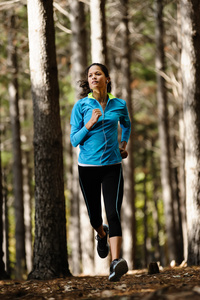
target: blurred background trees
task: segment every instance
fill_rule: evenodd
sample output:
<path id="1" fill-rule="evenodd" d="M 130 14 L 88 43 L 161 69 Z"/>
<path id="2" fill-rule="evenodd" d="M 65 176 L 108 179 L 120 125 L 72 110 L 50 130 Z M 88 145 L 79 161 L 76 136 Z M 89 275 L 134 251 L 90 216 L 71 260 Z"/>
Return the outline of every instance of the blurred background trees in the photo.
<path id="1" fill-rule="evenodd" d="M 77 181 L 77 151 L 71 148 L 69 137 L 70 127 L 69 123 L 72 106 L 79 98 L 78 80 L 82 78 L 87 65 L 97 60 L 107 64 L 111 77 L 113 94 L 127 101 L 132 122 L 132 133 L 129 145 L 129 160 L 123 162 L 125 177 L 125 192 L 122 219 L 124 236 L 123 251 L 131 268 L 144 268 L 152 261 L 159 261 L 164 267 L 173 261 L 177 264 L 187 261 L 191 264 L 199 264 L 200 260 L 200 224 L 199 197 L 200 189 L 199 180 L 200 158 L 199 85 L 198 81 L 200 49 L 199 41 L 200 25 L 198 20 L 199 6 L 194 0 L 184 1 L 131 0 L 84 1 L 53 1 L 56 50 L 56 57 L 58 72 L 60 117 L 63 137 L 64 187 L 67 223 L 68 253 L 69 268 L 73 274 L 92 274 L 107 272 L 96 255 L 96 247 L 94 233 L 90 230 L 87 215 Z M 1 22 L 0 27 L 0 66 L 0 113 L 2 194 L 3 252 L 3 259 L 7 273 L 13 278 L 26 278 L 33 267 L 33 245 L 35 238 L 35 198 L 34 191 L 39 183 L 35 180 L 33 130 L 33 111 L 29 62 L 28 18 L 26 1 L 9 1 L 0 3 Z M 48 133 L 49 127 L 43 126 L 44 136 Z M 50 88 L 55 88 L 56 80 L 51 83 Z M 17 176 L 14 170 L 16 164 L 19 172 Z M 18 188 L 23 200 L 15 192 Z M 18 251 L 20 245 L 24 251 Z M 20 229 L 17 225 L 20 219 Z"/>

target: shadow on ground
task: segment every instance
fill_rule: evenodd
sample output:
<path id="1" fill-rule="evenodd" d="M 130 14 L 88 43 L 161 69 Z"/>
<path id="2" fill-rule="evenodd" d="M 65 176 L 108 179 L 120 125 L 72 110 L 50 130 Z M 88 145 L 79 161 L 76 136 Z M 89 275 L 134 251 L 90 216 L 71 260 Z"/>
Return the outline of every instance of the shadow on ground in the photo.
<path id="1" fill-rule="evenodd" d="M 4 280 L 0 281 L 0 299 L 6 300 L 17 299 L 41 300 L 68 299 L 73 300 L 82 299 L 102 299 L 135 300 L 139 299 L 146 300 L 190 300 L 200 300 L 200 267 L 186 267 L 182 268 L 177 267 L 173 268 L 167 268 L 157 274 L 148 275 L 147 270 L 141 270 L 129 271 L 129 273 L 121 278 L 120 282 L 114 283 L 109 282 L 107 276 L 81 276 L 41 281 L 33 280 L 22 281 L 12 280 Z"/>

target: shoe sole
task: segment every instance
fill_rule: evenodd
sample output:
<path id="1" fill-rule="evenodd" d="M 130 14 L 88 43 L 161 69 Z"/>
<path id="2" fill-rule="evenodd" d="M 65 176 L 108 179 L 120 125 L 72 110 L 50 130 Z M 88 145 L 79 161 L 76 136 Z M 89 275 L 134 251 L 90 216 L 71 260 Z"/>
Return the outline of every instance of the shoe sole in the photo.
<path id="1" fill-rule="evenodd" d="M 126 261 L 124 260 L 120 261 L 115 267 L 113 273 L 109 276 L 109 280 L 114 282 L 115 281 L 119 281 L 122 276 L 128 272 L 128 266 Z"/>

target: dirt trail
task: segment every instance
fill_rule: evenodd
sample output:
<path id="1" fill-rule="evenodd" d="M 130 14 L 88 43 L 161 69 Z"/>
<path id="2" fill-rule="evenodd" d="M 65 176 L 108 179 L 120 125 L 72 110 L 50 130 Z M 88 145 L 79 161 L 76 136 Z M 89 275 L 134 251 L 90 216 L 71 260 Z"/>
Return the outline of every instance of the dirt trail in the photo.
<path id="1" fill-rule="evenodd" d="M 139 299 L 148 300 L 185 300 L 191 299 L 193 300 L 200 299 L 200 267 L 190 267 L 176 268 L 166 268 L 158 274 L 148 275 L 147 270 L 141 270 L 129 271 L 129 273 L 121 278 L 120 282 L 114 283 L 109 282 L 107 276 L 96 276 L 92 277 L 88 276 L 81 276 L 42 281 L 30 280 L 25 281 L 9 280 L 0 281 L 0 299 L 8 300 L 13 299 L 41 300 L 68 299 L 106 299 L 135 300 Z"/>

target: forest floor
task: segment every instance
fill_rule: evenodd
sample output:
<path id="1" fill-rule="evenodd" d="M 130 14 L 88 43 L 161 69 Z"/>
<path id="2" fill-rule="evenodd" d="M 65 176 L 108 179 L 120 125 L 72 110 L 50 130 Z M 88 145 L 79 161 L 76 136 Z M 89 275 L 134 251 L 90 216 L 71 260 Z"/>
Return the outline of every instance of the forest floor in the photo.
<path id="1" fill-rule="evenodd" d="M 120 281 L 115 283 L 109 282 L 107 276 L 80 276 L 41 281 L 35 280 L 26 280 L 22 281 L 14 280 L 4 280 L 0 281 L 0 299 L 8 300 L 13 299 L 39 300 L 70 299 L 91 299 L 105 299 L 136 300 L 140 299 L 145 300 L 185 300 L 191 299 L 193 300 L 200 299 L 200 267 L 186 267 L 182 268 L 178 267 L 172 268 L 164 268 L 160 273 L 149 275 L 147 270 L 138 270 L 130 271 L 122 277 Z"/>

